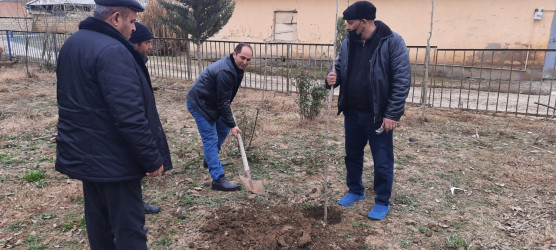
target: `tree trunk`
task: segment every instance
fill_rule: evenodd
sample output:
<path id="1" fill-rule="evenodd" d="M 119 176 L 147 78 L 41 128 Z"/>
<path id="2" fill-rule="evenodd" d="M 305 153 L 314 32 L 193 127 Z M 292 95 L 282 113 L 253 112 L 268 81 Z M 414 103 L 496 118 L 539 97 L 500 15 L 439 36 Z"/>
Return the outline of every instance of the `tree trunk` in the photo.
<path id="1" fill-rule="evenodd" d="M 428 80 L 430 56 L 430 41 L 432 36 L 433 24 L 434 4 L 434 0 L 431 0 L 431 14 L 430 29 L 429 36 L 427 40 L 427 43 L 425 59 L 424 79 L 422 89 L 421 99 L 422 111 L 422 118 L 421 116 L 422 121 L 426 121 L 426 111 Z"/>
<path id="2" fill-rule="evenodd" d="M 185 51 L 186 57 L 186 64 L 187 78 L 188 80 L 192 80 L 192 75 L 191 71 L 192 69 L 191 64 L 190 47 L 190 41 L 187 37 L 187 35 L 186 34 L 185 45 L 186 43 L 185 47 L 186 53 Z"/>
<path id="3" fill-rule="evenodd" d="M 197 47 L 197 52 L 198 68 L 198 75 L 200 75 L 202 71 L 202 61 L 201 44 L 202 44 L 200 40 L 198 40 L 196 41 Z"/>

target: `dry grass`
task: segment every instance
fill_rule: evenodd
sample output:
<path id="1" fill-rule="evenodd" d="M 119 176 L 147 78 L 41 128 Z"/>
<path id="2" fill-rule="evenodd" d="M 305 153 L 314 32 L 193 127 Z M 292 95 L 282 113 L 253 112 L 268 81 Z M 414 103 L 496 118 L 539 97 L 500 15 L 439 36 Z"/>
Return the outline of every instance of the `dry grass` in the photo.
<path id="1" fill-rule="evenodd" d="M 372 187 L 372 160 L 368 151 L 365 156 L 364 182 L 369 198 L 343 209 L 342 222 L 322 228 L 337 236 L 326 239 L 333 247 L 344 241 L 356 242 L 368 249 L 390 248 L 431 249 L 463 248 L 544 249 L 556 247 L 556 193 L 553 188 L 556 171 L 556 121 L 524 117 L 504 117 L 446 109 L 428 109 L 428 122 L 420 121 L 421 109 L 410 104 L 395 135 L 395 179 L 391 213 L 382 221 L 371 221 L 366 218 L 374 198 Z M 175 168 L 162 177 L 144 180 L 145 201 L 163 206 L 161 214 L 147 216 L 149 231 L 149 246 L 154 249 L 206 248 L 211 243 L 202 227 L 216 218 L 210 214 L 218 208 L 250 209 L 254 202 L 270 206 L 286 205 L 296 209 L 303 205 L 323 203 L 323 184 L 321 172 L 325 163 L 329 166 L 329 195 L 331 205 L 346 192 L 343 159 L 343 115 L 336 116 L 334 104 L 330 132 L 331 148 L 326 148 L 326 117 L 324 112 L 313 122 L 300 122 L 294 95 L 270 92 L 264 92 L 244 88 L 240 90 L 233 105 L 236 114 L 243 110 L 247 120 L 254 117 L 256 109 L 260 109 L 255 138 L 248 155 L 254 178 L 263 180 L 268 191 L 266 195 L 254 196 L 245 192 L 223 193 L 210 190 L 210 178 L 201 164 L 202 148 L 195 124 L 185 105 L 186 92 L 191 82 L 157 78 L 153 82 L 159 112 L 168 136 Z M 55 145 L 52 140 L 56 132 L 57 109 L 55 99 L 55 76 L 51 73 L 37 73 L 37 78 L 28 80 L 20 67 L 0 70 L 0 246 L 20 248 L 45 248 L 80 249 L 89 247 L 82 221 L 83 212 L 81 184 L 54 171 Z M 235 165 L 226 168 L 226 175 L 238 183 L 241 161 L 235 140 L 231 137 L 225 143 L 222 156 Z M 47 177 L 41 181 L 26 182 L 23 177 L 34 171 L 45 173 Z M 207 235 L 211 237 L 225 237 L 221 235 Z M 315 221 L 314 227 L 323 226 Z"/>

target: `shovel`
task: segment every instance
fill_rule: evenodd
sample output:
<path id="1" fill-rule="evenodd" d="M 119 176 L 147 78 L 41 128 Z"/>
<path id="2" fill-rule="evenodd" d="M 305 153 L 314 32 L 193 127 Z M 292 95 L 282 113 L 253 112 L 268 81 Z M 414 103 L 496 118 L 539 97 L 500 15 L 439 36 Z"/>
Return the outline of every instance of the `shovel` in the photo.
<path id="1" fill-rule="evenodd" d="M 264 194 L 265 190 L 264 185 L 263 187 L 262 181 L 252 181 L 251 176 L 245 151 L 244 146 L 241 135 L 238 132 L 237 137 L 241 153 L 243 164 L 245 172 L 245 176 L 241 175 L 239 176 L 241 181 L 246 189 L 251 192 L 257 194 Z"/>

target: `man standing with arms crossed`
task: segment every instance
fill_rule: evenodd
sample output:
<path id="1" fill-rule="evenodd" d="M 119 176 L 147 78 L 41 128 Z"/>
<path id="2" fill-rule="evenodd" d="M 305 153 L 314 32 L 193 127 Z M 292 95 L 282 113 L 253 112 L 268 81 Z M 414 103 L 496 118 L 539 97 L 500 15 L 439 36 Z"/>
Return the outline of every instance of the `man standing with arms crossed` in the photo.
<path id="1" fill-rule="evenodd" d="M 393 148 L 393 131 L 404 112 L 404 105 L 409 91 L 411 74 L 408 51 L 402 37 L 395 33 L 384 23 L 380 21 L 375 21 L 376 9 L 372 3 L 365 1 L 358 1 L 347 8 L 343 13 L 343 18 L 346 22 L 346 29 L 350 32 L 342 43 L 335 67 L 327 76 L 327 88 L 341 86 L 338 102 L 338 114 L 344 112 L 345 121 L 345 162 L 347 171 L 346 182 L 349 190 L 347 194 L 337 202 L 343 206 L 350 206 L 366 197 L 362 179 L 364 148 L 369 142 L 374 162 L 374 192 L 376 193 L 375 204 L 367 216 L 372 219 L 381 220 L 386 216 L 390 208 L 389 200 L 392 192 L 394 159 Z"/>
<path id="2" fill-rule="evenodd" d="M 155 177 L 172 167 L 169 150 L 165 134 L 161 126 L 147 69 L 142 58 L 128 40 L 135 29 L 134 24 L 137 13 L 145 10 L 136 0 L 95 0 L 94 17 L 89 17 L 79 24 L 79 30 L 68 39 L 60 51 L 57 70 L 57 95 L 59 114 L 57 144 L 56 170 L 68 176 L 82 181 L 85 204 L 85 216 L 89 241 L 91 249 L 146 249 L 145 215 L 142 201 L 141 180 L 144 176 Z"/>

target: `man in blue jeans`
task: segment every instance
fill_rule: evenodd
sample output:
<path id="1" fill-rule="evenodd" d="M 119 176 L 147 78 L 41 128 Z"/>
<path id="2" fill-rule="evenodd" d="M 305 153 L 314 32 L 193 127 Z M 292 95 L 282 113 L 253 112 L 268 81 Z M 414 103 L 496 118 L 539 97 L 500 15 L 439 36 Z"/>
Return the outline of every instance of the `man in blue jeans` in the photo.
<path id="1" fill-rule="evenodd" d="M 338 114 L 344 112 L 345 122 L 345 162 L 347 171 L 346 182 L 349 190 L 347 194 L 337 202 L 343 206 L 351 206 L 356 202 L 366 198 L 362 179 L 364 148 L 369 142 L 374 162 L 374 190 L 376 194 L 375 204 L 368 215 L 369 218 L 379 220 L 386 216 L 390 208 L 389 200 L 392 192 L 394 156 L 393 151 L 393 131 L 404 112 L 404 106 L 409 90 L 411 73 L 407 48 L 402 38 L 381 21 L 375 21 L 376 9 L 372 3 L 365 1 L 359 1 L 348 7 L 343 13 L 343 18 L 346 22 L 346 29 L 350 32 L 341 46 L 335 67 L 327 76 L 327 88 L 341 86 L 338 101 Z"/>
<path id="2" fill-rule="evenodd" d="M 212 178 L 212 183 L 211 187 L 213 190 L 232 191 L 240 190 L 240 186 L 230 183 L 225 176 L 222 162 L 220 162 L 218 155 L 222 144 L 230 132 L 235 136 L 241 132 L 235 121 L 230 105 L 237 93 L 242 81 L 245 69 L 249 64 L 252 58 L 252 49 L 250 45 L 243 43 L 239 43 L 234 50 L 233 53 L 217 61 L 209 66 L 204 70 L 188 92 L 187 97 L 187 108 L 194 118 L 200 133 L 203 144 L 204 155 L 206 164 Z"/>

